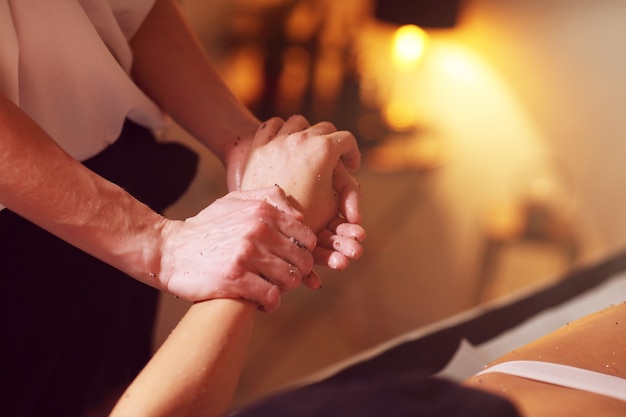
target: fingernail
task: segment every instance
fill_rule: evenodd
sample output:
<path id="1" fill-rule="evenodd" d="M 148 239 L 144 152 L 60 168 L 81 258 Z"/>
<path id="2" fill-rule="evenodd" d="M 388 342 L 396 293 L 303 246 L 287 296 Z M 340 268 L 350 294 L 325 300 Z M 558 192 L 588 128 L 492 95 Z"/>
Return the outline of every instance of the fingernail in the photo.
<path id="1" fill-rule="evenodd" d="M 303 277 L 303 281 L 305 281 L 306 282 L 308 287 L 314 290 L 318 290 L 322 287 L 322 283 L 321 280 L 317 274 L 313 273 L 310 273 Z"/>
<path id="2" fill-rule="evenodd" d="M 304 244 L 303 244 L 298 240 L 294 237 L 291 237 L 290 239 L 297 247 L 301 249 L 305 249 L 306 248 Z"/>

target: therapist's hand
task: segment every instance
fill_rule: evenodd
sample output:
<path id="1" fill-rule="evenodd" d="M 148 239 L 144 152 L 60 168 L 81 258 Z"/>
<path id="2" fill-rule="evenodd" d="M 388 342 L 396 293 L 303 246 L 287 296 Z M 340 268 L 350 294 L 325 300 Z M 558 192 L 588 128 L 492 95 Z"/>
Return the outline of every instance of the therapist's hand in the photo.
<path id="1" fill-rule="evenodd" d="M 184 221 L 167 221 L 163 229 L 164 240 L 161 267 L 158 277 L 162 287 L 182 298 L 193 301 L 221 298 L 243 298 L 254 302 L 267 312 L 279 308 L 281 292 L 292 290 L 300 285 L 302 278 L 311 272 L 313 264 L 312 253 L 316 245 L 316 234 L 301 222 L 303 215 L 291 206 L 285 194 L 279 187 L 272 186 L 267 188 L 248 191 L 232 192 L 210 205 L 195 216 Z"/>
<path id="2" fill-rule="evenodd" d="M 285 121 L 278 118 L 273 118 L 263 123 L 257 132 L 250 147 L 250 154 L 240 183 L 243 190 L 269 186 L 270 182 L 283 188 L 293 205 L 304 213 L 304 222 L 319 234 L 315 255 L 316 263 L 336 269 L 344 269 L 351 259 L 357 259 L 363 251 L 359 242 L 365 238 L 365 231 L 358 223 L 361 219 L 359 203 L 361 190 L 346 168 L 357 169 L 360 162 L 360 154 L 354 136 L 347 131 L 338 131 L 331 123 L 321 123 L 311 126 L 302 116 L 294 116 Z M 314 276 L 304 282 L 313 287 L 319 286 L 319 278 Z"/>

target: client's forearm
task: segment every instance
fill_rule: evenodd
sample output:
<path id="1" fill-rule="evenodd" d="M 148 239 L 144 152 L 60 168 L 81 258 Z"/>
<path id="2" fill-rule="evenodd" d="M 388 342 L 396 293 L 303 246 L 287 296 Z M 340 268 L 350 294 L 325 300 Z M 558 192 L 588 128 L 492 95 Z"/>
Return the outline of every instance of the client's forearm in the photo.
<path id="1" fill-rule="evenodd" d="M 227 410 L 233 396 L 244 361 L 256 310 L 253 304 L 238 300 L 223 299 L 201 302 L 193 305 L 149 363 L 132 383 L 120 399 L 112 413 L 112 417 L 133 416 L 131 417 L 219 416 Z"/>

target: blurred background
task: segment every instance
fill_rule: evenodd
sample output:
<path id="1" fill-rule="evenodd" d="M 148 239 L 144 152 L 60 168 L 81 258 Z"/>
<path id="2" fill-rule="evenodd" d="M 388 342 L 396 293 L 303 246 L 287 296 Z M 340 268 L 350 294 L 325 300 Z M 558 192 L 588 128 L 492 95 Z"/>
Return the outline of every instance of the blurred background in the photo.
<path id="1" fill-rule="evenodd" d="M 558 279 L 567 271 L 621 250 L 626 240 L 626 123 L 626 47 L 626 3 L 621 0 L 340 0 L 180 0 L 183 9 L 229 87 L 262 119 L 301 113 L 313 123 L 326 119 L 357 135 L 364 157 L 362 169 L 355 174 L 364 189 L 364 224 L 368 232 L 364 256 L 342 273 L 319 270 L 325 282 L 321 291 L 299 289 L 285 297 L 279 313 L 259 316 L 236 402 L 242 404 L 410 330 L 450 316 L 487 301 Z M 186 218 L 226 193 L 222 168 L 211 155 L 192 144 L 202 156 L 199 176 L 182 200 L 169 210 L 168 216 Z M 164 295 L 155 339 L 160 344 L 188 305 Z M 173 126 L 165 137 L 192 143 L 185 133 Z"/>

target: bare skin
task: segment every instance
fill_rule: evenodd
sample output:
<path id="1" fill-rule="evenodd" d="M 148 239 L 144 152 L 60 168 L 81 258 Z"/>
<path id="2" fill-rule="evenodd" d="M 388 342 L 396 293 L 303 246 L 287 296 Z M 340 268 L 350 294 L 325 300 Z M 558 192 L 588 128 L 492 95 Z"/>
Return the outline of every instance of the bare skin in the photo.
<path id="1" fill-rule="evenodd" d="M 227 411 L 232 400 L 244 362 L 256 312 L 255 306 L 249 302 L 231 299 L 216 299 L 193 304 L 168 338 L 141 372 L 123 394 L 112 411 L 109 417 L 217 417 Z"/>
<path id="2" fill-rule="evenodd" d="M 170 0 L 157 0 L 147 19 L 131 41 L 134 54 L 133 76 L 140 87 L 183 127 L 215 153 L 226 167 L 228 187 L 232 190 L 241 190 L 244 172 L 251 159 L 250 150 L 254 141 L 258 144 L 255 134 L 264 135 L 261 124 L 232 94 L 224 85 L 183 17 L 177 3 Z M 318 245 L 313 255 L 315 264 L 328 266 L 333 269 L 344 269 L 348 263 L 347 259 L 332 249 L 341 233 L 346 234 L 348 229 L 356 227 L 362 221 L 359 202 L 361 193 L 358 185 L 346 169 L 339 169 L 333 174 L 334 188 L 338 195 L 342 218 L 333 218 L 326 228 L 319 230 Z M 271 178 L 274 164 L 264 163 L 257 166 L 254 171 L 259 178 Z M 354 146 L 350 151 L 347 168 L 354 169 L 358 161 L 358 149 Z M 303 272 L 304 283 L 315 286 L 319 281 L 312 270 L 312 275 Z M 296 133 L 310 125 L 301 117 L 298 126 L 292 126 L 292 133 Z M 246 189 L 260 189 L 274 185 L 265 183 L 266 187 L 242 187 Z M 271 303 L 263 306 L 272 311 L 276 306 Z M 275 158 L 267 153 L 262 157 Z M 279 287 L 284 287 L 284 283 L 276 282 Z M 273 274 L 266 277 L 273 282 Z M 171 83 L 172 78 L 179 81 L 175 84 Z M 334 125 L 325 125 L 334 130 Z M 279 265 L 279 276 L 282 270 Z M 353 145 L 355 141 L 347 141 Z"/>
<path id="3" fill-rule="evenodd" d="M 343 213 L 342 218 L 327 218 L 325 227 L 318 231 L 306 224 L 304 214 L 292 207 L 293 202 L 280 187 L 270 186 L 252 190 L 242 188 L 245 165 L 251 157 L 251 146 L 260 123 L 228 90 L 218 77 L 183 18 L 175 0 L 156 0 L 155 5 L 131 42 L 134 55 L 132 78 L 162 109 L 219 157 L 226 169 L 230 193 L 186 221 L 175 221 L 163 218 L 116 185 L 91 172 L 69 155 L 24 112 L 5 96 L 0 95 L 0 203 L 70 243 L 149 285 L 191 301 L 228 297 L 233 299 L 195 304 L 172 337 L 147 368 L 148 382 L 153 369 L 165 369 L 173 383 L 179 376 L 180 387 L 203 390 L 215 386 L 214 410 L 224 408 L 238 376 L 238 368 L 256 307 L 271 311 L 278 307 L 282 292 L 295 288 L 303 278 L 310 276 L 314 262 L 324 262 L 332 268 L 342 268 L 347 260 L 357 257 L 358 250 L 335 249 L 335 242 L 350 238 L 356 247 L 363 232 L 359 226 L 358 187 L 344 167 L 333 173 L 333 187 L 339 194 L 334 213 Z M 150 402 L 160 398 L 177 392 L 171 386 L 150 391 Z M 197 375 L 198 367 L 204 358 L 207 372 Z M 176 361 L 173 367 L 167 364 L 173 357 Z M 146 378 L 139 376 L 139 387 Z"/>
<path id="4" fill-rule="evenodd" d="M 165 219 L 135 199 L 124 190 L 90 171 L 67 154 L 32 120 L 5 97 L 0 97 L 0 200 L 4 205 L 59 237 L 147 284 L 192 301 L 223 296 L 225 291 L 218 288 L 225 282 L 229 282 L 230 295 L 250 299 L 269 310 L 276 309 L 280 301 L 280 290 L 290 287 L 286 264 L 297 265 L 299 275 L 308 275 L 313 264 L 312 255 L 293 246 L 291 238 L 295 238 L 312 251 L 317 239 L 313 232 L 300 221 L 302 215 L 291 207 L 284 193 L 273 188 L 251 191 L 234 191 L 185 222 Z M 230 257 L 222 258 L 203 256 L 203 249 L 228 246 Z M 219 265 L 223 273 L 209 276 L 206 271 Z M 250 251 L 253 246 L 256 256 L 251 264 Z M 264 223 L 257 222 L 260 215 L 265 219 Z M 269 280 L 260 278 L 260 273 Z"/>
<path id="5" fill-rule="evenodd" d="M 129 416 L 138 417 L 194 417 L 203 416 L 210 417 L 222 415 L 229 407 L 243 365 L 256 310 L 254 305 L 241 300 L 210 300 L 194 304 L 152 359 L 121 397 L 110 416 L 115 417 Z M 304 136 L 307 140 L 289 133 L 292 128 L 302 123 L 302 119 L 294 118 L 284 123 L 276 118 L 260 129 L 269 133 L 252 144 L 254 149 L 265 147 L 284 150 L 271 155 L 288 155 L 296 149 L 299 157 L 276 165 L 272 176 L 260 176 L 254 171 L 258 165 L 255 161 L 250 162 L 242 180 L 242 187 L 254 187 L 280 182 L 286 193 L 300 208 L 304 216 L 304 222 L 314 227 L 321 228 L 337 215 L 339 208 L 332 181 L 328 180 L 336 169 L 337 161 L 348 149 L 346 160 L 351 164 L 349 157 L 352 147 L 340 144 L 325 150 L 325 144 L 346 138 L 346 132 L 336 135 L 330 130 L 330 137 L 317 137 L 320 127 L 311 127 L 306 130 Z M 356 242 L 365 238 L 364 230 L 356 228 L 339 237 L 343 243 L 343 256 L 354 259 L 360 256 L 359 246 Z M 319 174 L 327 180 L 318 181 Z"/>
<path id="6" fill-rule="evenodd" d="M 270 119 L 261 126 L 252 143 L 250 157 L 247 163 L 242 185 L 243 189 L 256 189 L 276 185 L 290 191 L 287 196 L 292 205 L 303 213 L 305 223 L 318 233 L 319 241 L 314 254 L 319 264 L 329 265 L 334 269 L 344 269 L 348 264 L 350 258 L 358 258 L 362 252 L 362 248 L 358 242 L 364 238 L 365 232 L 358 224 L 346 223 L 345 217 L 356 218 L 356 213 L 345 212 L 346 206 L 339 204 L 339 193 L 335 188 L 340 181 L 336 178 L 352 178 L 343 174 L 347 168 L 354 169 L 359 167 L 360 157 L 354 136 L 347 131 L 336 131 L 335 127 L 327 123 L 320 123 L 311 127 L 303 117 L 295 116 L 285 122 L 277 118 Z M 315 276 L 306 276 L 307 286 L 318 287 L 319 279 Z M 308 155 L 302 150 L 312 147 L 316 150 Z M 357 187 L 352 179 L 344 188 Z M 312 169 L 311 175 L 299 175 Z"/>
<path id="7" fill-rule="evenodd" d="M 575 321 L 552 333 L 501 357 L 493 364 L 516 360 L 532 360 L 556 363 L 577 367 L 611 375 L 626 378 L 626 313 L 626 304 L 620 304 Z M 626 402 L 608 397 L 504 374 L 490 373 L 468 379 L 465 384 L 474 388 L 486 390 L 510 399 L 518 408 L 523 417 L 555 417 L 566 416 L 570 417 L 595 415 L 608 416 L 626 416 Z"/>
<path id="8" fill-rule="evenodd" d="M 252 141 L 260 123 L 228 90 L 217 75 L 182 16 L 174 0 L 158 0 L 131 42 L 134 54 L 133 77 L 139 86 L 182 126 L 215 153 L 226 166 L 230 193 L 187 221 L 175 221 L 163 218 L 120 188 L 90 171 L 73 159 L 25 113 L 6 97 L 0 94 L 0 203 L 73 245 L 115 267 L 142 282 L 190 301 L 196 301 L 226 296 L 251 300 L 268 312 L 279 307 L 281 292 L 293 288 L 291 271 L 294 267 L 299 279 L 311 274 L 313 262 L 332 261 L 332 256 L 317 256 L 292 244 L 294 238 L 311 251 L 320 240 L 320 247 L 314 252 L 325 251 L 324 241 L 332 240 L 338 225 L 333 223 L 319 238 L 301 220 L 303 215 L 292 207 L 285 194 L 273 186 L 242 192 L 241 179 Z M 346 214 L 344 222 L 358 223 L 360 215 L 358 204 L 358 187 L 350 186 L 351 178 L 345 170 L 335 184 Z"/>

